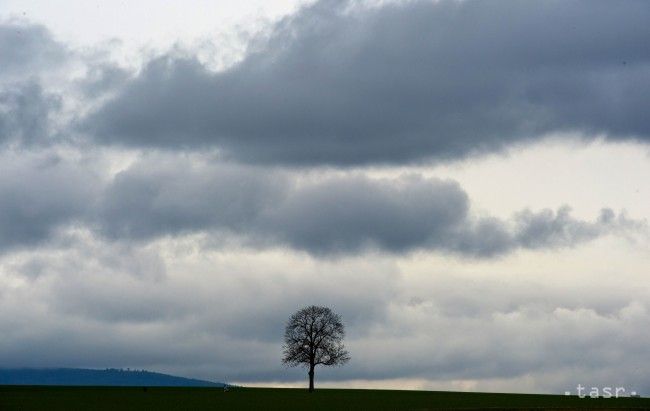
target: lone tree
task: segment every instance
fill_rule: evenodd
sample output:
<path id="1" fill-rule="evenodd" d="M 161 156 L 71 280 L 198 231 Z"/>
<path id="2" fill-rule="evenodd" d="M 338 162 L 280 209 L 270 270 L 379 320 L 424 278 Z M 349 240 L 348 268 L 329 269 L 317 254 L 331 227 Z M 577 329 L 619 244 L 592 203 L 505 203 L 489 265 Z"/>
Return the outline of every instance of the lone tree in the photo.
<path id="1" fill-rule="evenodd" d="M 309 392 L 314 391 L 314 370 L 317 365 L 333 366 L 345 364 L 350 358 L 342 342 L 345 333 L 343 324 L 339 315 L 334 313 L 328 307 L 310 306 L 298 311 L 291 316 L 286 326 L 285 335 L 283 363 L 293 367 L 301 365 L 309 368 Z"/>

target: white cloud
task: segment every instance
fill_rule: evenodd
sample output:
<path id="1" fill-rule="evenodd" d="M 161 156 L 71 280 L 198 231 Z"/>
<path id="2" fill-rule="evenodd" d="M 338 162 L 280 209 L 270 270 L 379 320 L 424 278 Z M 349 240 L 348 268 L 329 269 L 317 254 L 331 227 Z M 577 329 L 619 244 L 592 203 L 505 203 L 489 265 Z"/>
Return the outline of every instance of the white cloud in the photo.
<path id="1" fill-rule="evenodd" d="M 506 261 L 465 263 L 424 255 L 395 259 L 379 255 L 350 258 L 332 263 L 285 251 L 258 252 L 236 248 L 217 250 L 203 249 L 195 236 L 161 240 L 142 248 L 103 242 L 84 231 L 67 233 L 55 246 L 5 257 L 0 260 L 2 303 L 0 323 L 7 331 L 0 341 L 0 361 L 5 365 L 59 365 L 97 367 L 116 366 L 153 369 L 219 380 L 225 378 L 243 383 L 300 384 L 303 371 L 284 369 L 280 363 L 281 339 L 284 320 L 298 307 L 312 303 L 327 304 L 343 315 L 348 331 L 347 344 L 353 358 L 349 365 L 340 369 L 319 370 L 319 379 L 329 386 L 380 386 L 488 390 L 562 392 L 578 384 L 620 384 L 646 391 L 647 372 L 636 365 L 646 363 L 647 322 L 650 318 L 647 289 L 636 287 L 649 260 L 619 276 L 614 268 L 598 282 L 567 283 L 547 257 L 532 253 L 509 257 Z M 591 256 L 591 265 L 616 267 L 618 257 L 601 254 L 610 245 L 597 242 L 577 254 L 582 259 Z M 542 266 L 543 275 L 528 272 L 520 265 L 516 276 L 500 271 L 518 266 L 518 258 L 527 259 L 530 266 Z M 564 267 L 568 272 L 576 269 L 588 279 L 584 267 Z M 576 253 L 566 253 L 567 260 Z"/>

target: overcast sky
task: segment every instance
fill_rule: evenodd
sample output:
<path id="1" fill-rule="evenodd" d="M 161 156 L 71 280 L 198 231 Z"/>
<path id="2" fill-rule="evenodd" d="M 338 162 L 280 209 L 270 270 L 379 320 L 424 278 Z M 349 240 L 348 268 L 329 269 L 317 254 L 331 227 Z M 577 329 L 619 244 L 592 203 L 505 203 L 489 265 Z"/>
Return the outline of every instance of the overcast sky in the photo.
<path id="1" fill-rule="evenodd" d="M 0 1 L 0 367 L 130 367 L 250 385 L 304 386 L 306 371 L 281 366 L 282 331 L 288 315 L 307 304 L 327 305 L 344 317 L 351 360 L 345 367 L 317 370 L 317 384 L 327 386 L 563 393 L 582 386 L 621 386 L 650 395 L 650 232 L 650 24 L 650 3 L 643 1 L 290 1 L 76 1 Z"/>

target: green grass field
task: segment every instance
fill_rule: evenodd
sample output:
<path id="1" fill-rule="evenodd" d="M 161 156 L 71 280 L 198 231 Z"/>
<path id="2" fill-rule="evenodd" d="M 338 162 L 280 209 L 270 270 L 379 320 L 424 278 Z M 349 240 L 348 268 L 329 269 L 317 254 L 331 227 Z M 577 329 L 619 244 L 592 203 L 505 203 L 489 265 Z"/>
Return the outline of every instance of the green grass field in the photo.
<path id="1" fill-rule="evenodd" d="M 321 389 L 310 395 L 306 390 L 286 389 L 238 388 L 228 392 L 213 388 L 154 388 L 88 387 L 0 386 L 0 411 L 20 410 L 27 411 L 83 410 L 237 410 L 396 410 L 495 409 L 539 410 L 548 409 L 558 410 L 615 409 L 650 409 L 650 399 L 642 398 L 582 399 L 572 396 L 446 392 L 410 391 Z"/>

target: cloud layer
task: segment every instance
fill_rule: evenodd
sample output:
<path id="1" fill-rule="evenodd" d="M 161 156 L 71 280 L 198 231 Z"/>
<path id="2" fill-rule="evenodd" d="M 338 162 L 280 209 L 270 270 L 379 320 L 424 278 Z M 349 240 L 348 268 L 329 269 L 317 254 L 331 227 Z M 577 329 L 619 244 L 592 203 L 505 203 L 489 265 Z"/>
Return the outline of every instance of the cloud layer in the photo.
<path id="1" fill-rule="evenodd" d="M 202 233 L 211 237 L 215 246 L 226 247 L 238 244 L 256 249 L 273 248 L 288 248 L 323 257 L 353 255 L 374 251 L 402 254 L 420 250 L 435 251 L 469 257 L 488 258 L 503 255 L 519 249 L 547 249 L 571 247 L 611 234 L 625 236 L 648 232 L 647 223 L 604 208 L 595 222 L 572 218 L 568 206 L 555 211 L 547 209 L 539 211 L 524 210 L 505 220 L 487 216 L 478 217 L 473 214 L 469 197 L 457 182 L 408 174 L 391 178 L 373 178 L 357 172 L 337 175 L 318 174 L 301 178 L 289 172 L 212 161 L 209 157 L 180 158 L 170 155 L 151 155 L 137 161 L 127 168 L 110 177 L 93 158 L 78 160 L 54 154 L 24 154 L 15 160 L 11 151 L 6 153 L 0 171 L 0 251 L 5 252 L 16 247 L 28 247 L 46 241 L 62 228 L 85 227 L 116 242 L 147 242 L 166 237 Z"/>
<path id="2" fill-rule="evenodd" d="M 241 61 L 221 71 L 211 71 L 195 49 L 144 56 L 140 69 L 114 63 L 106 46 L 76 51 L 54 39 L 47 28 L 22 21 L 0 19 L 0 235 L 0 366 L 137 367 L 218 380 L 267 383 L 303 381 L 302 370 L 284 370 L 280 364 L 282 329 L 286 317 L 302 305 L 326 304 L 344 316 L 352 359 L 348 367 L 319 373 L 322 382 L 423 381 L 411 387 L 562 392 L 578 384 L 624 385 L 648 391 L 648 330 L 647 253 L 648 213 L 640 156 L 610 160 L 609 150 L 576 164 L 569 153 L 562 169 L 584 174 L 570 189 L 553 191 L 546 187 L 574 177 L 553 167 L 554 156 L 533 171 L 549 178 L 510 179 L 519 169 L 496 173 L 474 157 L 560 133 L 617 142 L 635 140 L 626 153 L 642 151 L 649 139 L 650 7 L 647 2 L 555 1 L 535 2 L 413 1 L 370 6 L 359 2 L 319 1 L 275 23 L 250 44 Z M 606 208 L 614 195 L 606 189 L 625 185 L 632 172 L 636 177 L 615 208 L 635 205 L 633 216 Z M 631 158 L 630 166 L 592 179 L 596 167 L 609 170 Z M 453 165 L 478 171 L 469 179 L 454 174 Z M 593 196 L 563 198 L 581 189 Z M 577 199 L 583 201 L 574 214 L 569 207 Z M 533 157 L 540 145 L 525 148 Z M 442 159 L 452 168 L 436 167 Z"/>
<path id="3" fill-rule="evenodd" d="M 275 24 L 266 40 L 253 44 L 244 60 L 225 71 L 213 73 L 193 57 L 164 56 L 151 60 L 117 96 L 84 120 L 82 128 L 103 143 L 137 147 L 190 148 L 217 147 L 230 157 L 246 162 L 312 165 L 327 164 L 405 163 L 425 159 L 456 159 L 483 152 L 489 152 L 554 133 L 573 132 L 586 137 L 601 136 L 614 140 L 634 139 L 647 142 L 650 137 L 650 123 L 644 109 L 650 104 L 650 52 L 648 48 L 650 8 L 643 0 L 622 3 L 579 1 L 549 1 L 530 4 L 504 0 L 486 3 L 471 1 L 415 1 L 370 8 L 347 2 L 318 2 Z"/>
<path id="4" fill-rule="evenodd" d="M 21 248 L 35 246 L 49 239 L 57 230 L 81 223 L 87 219 L 87 213 L 92 207 L 98 195 L 98 179 L 91 168 L 72 162 L 66 161 L 56 155 L 38 156 L 27 155 L 14 158 L 13 153 L 10 152 L 0 156 L 0 253 L 19 247 Z"/>
<path id="5" fill-rule="evenodd" d="M 491 257 L 504 254 L 520 248 L 543 248 L 570 247 L 609 234 L 630 234 L 648 229 L 644 222 L 631 220 L 606 208 L 596 221 L 590 222 L 573 218 L 567 206 L 555 212 L 548 210 L 533 212 L 526 209 L 507 221 L 489 217 L 476 218 L 471 215 L 469 197 L 456 182 L 412 175 L 393 178 L 370 178 L 361 174 L 353 174 L 297 180 L 290 174 L 279 172 L 267 172 L 244 166 L 170 160 L 164 156 L 143 161 L 118 174 L 106 188 L 98 209 L 98 220 L 103 232 L 115 239 L 148 239 L 163 236 L 196 232 L 211 233 L 227 233 L 254 247 L 284 246 L 318 255 L 351 255 L 373 250 L 400 254 L 416 250 L 435 250 L 477 257 Z"/>
<path id="6" fill-rule="evenodd" d="M 253 382 L 304 380 L 303 370 L 285 370 L 280 363 L 282 325 L 296 308 L 314 302 L 331 306 L 344 317 L 348 332 L 346 341 L 353 360 L 346 368 L 333 370 L 319 369 L 319 381 L 420 379 L 452 388 L 449 381 L 465 381 L 476 385 L 464 388 L 526 390 L 531 377 L 534 391 L 562 392 L 580 383 L 624 386 L 647 391 L 647 370 L 638 364 L 646 357 L 648 311 L 646 290 L 635 286 L 636 273 L 605 269 L 596 281 L 579 282 L 565 276 L 562 287 L 555 287 L 553 278 L 562 274 L 565 256 L 554 265 L 529 253 L 527 265 L 505 282 L 500 267 L 474 266 L 482 275 L 468 276 L 464 268 L 433 259 L 400 261 L 401 270 L 390 258 L 352 258 L 336 263 L 280 253 L 202 251 L 197 259 L 192 238 L 178 238 L 135 250 L 102 241 L 82 231 L 70 233 L 37 253 L 22 253 L 10 259 L 0 258 L 0 267 L 4 272 L 0 322 L 7 331 L 0 340 L 0 362 L 7 366 L 123 366 L 151 368 L 216 379 Z M 545 278 L 530 277 L 531 267 L 542 263 Z M 616 259 L 606 256 L 591 265 L 616 264 Z"/>

